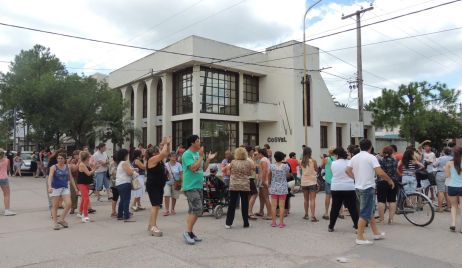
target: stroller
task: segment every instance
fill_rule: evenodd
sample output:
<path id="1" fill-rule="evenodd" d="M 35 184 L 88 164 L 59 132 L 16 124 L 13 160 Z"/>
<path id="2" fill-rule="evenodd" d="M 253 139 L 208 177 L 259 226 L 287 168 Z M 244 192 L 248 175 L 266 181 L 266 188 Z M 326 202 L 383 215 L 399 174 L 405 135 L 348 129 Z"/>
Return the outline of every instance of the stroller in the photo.
<path id="1" fill-rule="evenodd" d="M 228 206 L 229 200 L 228 188 L 226 186 L 224 182 L 214 175 L 217 173 L 211 168 L 211 175 L 204 177 L 203 198 L 203 212 L 209 212 L 211 216 L 212 214 L 216 219 L 220 219 L 224 214 L 223 208 Z"/>

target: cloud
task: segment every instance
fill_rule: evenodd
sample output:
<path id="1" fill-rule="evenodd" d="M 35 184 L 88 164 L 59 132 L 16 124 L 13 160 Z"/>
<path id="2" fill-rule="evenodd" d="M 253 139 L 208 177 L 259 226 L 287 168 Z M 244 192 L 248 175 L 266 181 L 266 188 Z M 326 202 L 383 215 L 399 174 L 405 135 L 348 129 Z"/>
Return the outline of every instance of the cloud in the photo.
<path id="1" fill-rule="evenodd" d="M 127 2 L 123 0 L 73 1 L 44 0 L 40 1 L 4 1 L 0 14 L 0 21 L 99 39 L 155 48 L 161 48 L 193 34 L 257 50 L 292 39 L 302 40 L 302 20 L 305 9 L 306 0 L 228 0 L 177 0 L 173 1 L 157 0 L 139 0 Z M 433 82 L 443 78 L 449 80 L 449 86 L 456 87 L 462 84 L 460 78 L 455 78 L 462 68 L 462 30 L 362 47 L 365 88 L 364 93 L 366 101 L 380 94 L 380 87 L 396 88 L 399 84 L 417 80 L 427 80 Z M 116 69 L 150 53 L 149 51 L 124 48 L 35 33 L 22 30 L 0 27 L 0 60 L 11 60 L 22 49 L 30 49 L 36 42 L 48 47 L 68 66 L 88 68 L 76 71 L 90 74 L 100 69 Z M 458 3 L 361 29 L 364 44 L 462 26 L 459 14 L 462 4 Z M 324 2 L 308 14 L 307 38 L 317 37 L 356 26 L 352 19 L 342 20 L 341 15 L 353 12 L 362 6 L 367 7 L 370 1 L 357 2 L 332 0 Z M 375 0 L 374 10 L 363 15 L 362 20 L 364 24 L 442 3 L 448 0 L 423 1 L 419 0 Z M 328 71 L 354 81 L 356 70 L 356 52 L 355 48 L 321 54 L 321 66 L 333 68 Z M 323 74 L 327 85 L 337 100 L 354 106 L 356 93 L 344 79 Z M 342 34 L 309 42 L 325 51 L 357 45 L 355 30 Z M 7 71 L 8 64 L 0 63 L 0 71 Z"/>

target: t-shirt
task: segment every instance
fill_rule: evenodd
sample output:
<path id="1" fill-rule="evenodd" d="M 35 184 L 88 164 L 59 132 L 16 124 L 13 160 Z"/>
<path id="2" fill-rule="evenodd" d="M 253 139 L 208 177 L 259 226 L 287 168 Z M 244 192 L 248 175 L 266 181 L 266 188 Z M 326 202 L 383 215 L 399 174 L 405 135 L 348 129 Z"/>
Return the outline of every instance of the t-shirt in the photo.
<path id="1" fill-rule="evenodd" d="M 340 159 L 333 161 L 331 164 L 332 175 L 331 186 L 331 190 L 334 191 L 354 191 L 355 189 L 355 184 L 354 180 L 347 175 L 345 171 L 350 161 L 345 159 Z"/>
<path id="2" fill-rule="evenodd" d="M 362 151 L 353 157 L 347 167 L 352 167 L 355 180 L 355 188 L 364 190 L 370 188 L 375 188 L 376 183 L 375 182 L 375 168 L 380 167 L 380 165 L 377 158 L 371 154 L 365 151 Z"/>
<path id="3" fill-rule="evenodd" d="M 200 157 L 200 152 L 194 152 L 188 149 L 184 153 L 182 157 L 183 180 L 183 190 L 186 191 L 194 189 L 203 189 L 204 174 L 203 167 L 203 162 L 200 168 L 194 172 L 188 168 L 195 163 Z"/>
<path id="4" fill-rule="evenodd" d="M 403 156 L 401 153 L 397 152 L 393 154 L 393 158 L 397 160 L 398 162 L 402 160 Z"/>
<path id="5" fill-rule="evenodd" d="M 325 168 L 325 181 L 330 184 L 332 180 L 332 175 L 331 166 L 332 162 L 336 159 L 334 158 L 336 157 L 330 156 L 327 158 L 327 162 Z"/>
<path id="6" fill-rule="evenodd" d="M 422 162 L 425 162 L 434 164 L 436 161 L 436 155 L 432 152 L 430 152 L 428 153 L 424 151 L 422 155 L 423 157 Z M 427 166 L 427 170 L 428 172 L 432 172 L 434 168 L 433 169 L 433 164 L 432 166 L 431 164 Z"/>
<path id="7" fill-rule="evenodd" d="M 106 153 L 106 152 L 101 153 L 98 149 L 97 153 L 96 151 L 93 156 L 95 163 L 99 161 L 108 161 L 108 157 Z M 108 170 L 108 166 L 99 166 L 96 170 L 95 172 L 99 173 L 100 172 L 106 172 Z"/>
<path id="8" fill-rule="evenodd" d="M 183 171 L 182 166 L 181 164 L 177 162 L 173 165 L 170 162 L 164 163 L 167 170 L 171 176 L 171 179 L 166 183 L 169 185 L 173 185 L 175 181 L 179 181 L 181 180 L 180 173 L 181 172 Z"/>
<path id="9" fill-rule="evenodd" d="M 287 162 L 289 165 L 291 169 L 291 173 L 293 174 L 297 174 L 297 172 L 298 160 L 294 158 L 289 158 L 287 161 Z"/>

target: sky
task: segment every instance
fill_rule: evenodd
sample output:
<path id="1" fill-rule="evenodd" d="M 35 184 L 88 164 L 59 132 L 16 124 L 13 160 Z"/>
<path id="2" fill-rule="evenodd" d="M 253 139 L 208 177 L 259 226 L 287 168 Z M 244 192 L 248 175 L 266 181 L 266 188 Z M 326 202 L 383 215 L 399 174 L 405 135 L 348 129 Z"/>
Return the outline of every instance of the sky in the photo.
<path id="1" fill-rule="evenodd" d="M 63 1 L 51 0 L 34 1 L 18 0 L 14 1 L 0 0 L 0 22 L 121 43 L 158 49 L 191 35 L 197 35 L 251 49 L 260 50 L 290 40 L 303 40 L 303 16 L 306 8 L 315 1 L 297 0 L 136 0 Z M 420 13 L 362 28 L 362 48 L 365 103 L 380 95 L 382 88 L 396 89 L 400 85 L 414 81 L 445 82 L 450 88 L 462 89 L 462 19 L 460 15 L 462 0 L 458 2 Z M 48 47 L 66 66 L 70 71 L 89 75 L 96 72 L 107 73 L 151 53 L 149 51 L 112 46 L 0 26 L 0 72 L 7 72 L 9 63 L 19 51 L 29 49 L 38 44 Z M 373 5 L 374 9 L 362 15 L 362 25 L 448 2 L 453 0 L 378 0 L 374 1 L 324 0 L 308 13 L 306 33 L 309 39 L 355 27 L 355 19 L 341 20 L 342 16 Z M 320 65 L 329 69 L 322 75 L 332 95 L 339 101 L 353 107 L 357 106 L 357 91 L 349 87 L 348 80 L 354 80 L 356 71 L 356 31 L 350 31 L 307 42 L 321 49 Z M 270 64 L 277 65 L 277 61 Z"/>

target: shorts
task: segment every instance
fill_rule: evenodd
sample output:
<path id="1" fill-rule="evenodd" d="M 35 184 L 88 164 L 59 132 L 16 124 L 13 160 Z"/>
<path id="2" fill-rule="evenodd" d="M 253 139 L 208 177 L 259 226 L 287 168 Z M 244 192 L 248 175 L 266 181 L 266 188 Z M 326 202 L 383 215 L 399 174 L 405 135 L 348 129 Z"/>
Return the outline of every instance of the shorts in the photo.
<path id="1" fill-rule="evenodd" d="M 310 186 L 302 186 L 302 190 L 305 192 L 314 192 L 314 193 L 318 192 L 318 186 L 316 185 L 312 185 Z"/>
<path id="2" fill-rule="evenodd" d="M 170 185 L 166 184 L 164 188 L 164 192 L 163 196 L 166 197 L 172 197 L 174 199 L 179 199 L 180 194 L 181 192 L 177 190 L 174 189 L 174 185 Z"/>
<path id="3" fill-rule="evenodd" d="M 254 195 L 258 194 L 258 190 L 255 182 L 255 179 L 250 179 L 250 195 Z"/>
<path id="4" fill-rule="evenodd" d="M 426 180 L 420 180 L 420 183 L 421 187 L 425 189 L 426 187 L 430 186 L 430 183 L 429 179 L 424 179 Z"/>
<path id="5" fill-rule="evenodd" d="M 139 198 L 143 197 L 143 195 L 145 191 L 145 176 L 143 175 L 139 175 L 137 178 L 141 186 L 141 188 L 137 190 L 132 190 L 132 197 L 135 198 Z"/>
<path id="6" fill-rule="evenodd" d="M 462 197 L 462 187 L 454 187 L 448 186 L 448 195 L 453 197 L 456 196 L 458 197 Z"/>
<path id="7" fill-rule="evenodd" d="M 446 178 L 444 172 L 437 172 L 436 175 L 436 179 L 437 191 L 440 192 L 447 192 L 447 187 L 445 183 L 446 182 Z"/>
<path id="8" fill-rule="evenodd" d="M 393 190 L 388 184 L 388 182 L 382 180 L 377 182 L 377 199 L 379 203 L 394 203 L 396 202 L 397 192 L 397 188 L 396 186 Z"/>
<path id="9" fill-rule="evenodd" d="M 331 183 L 329 183 L 325 182 L 325 194 L 330 195 L 331 195 Z"/>
<path id="10" fill-rule="evenodd" d="M 50 197 L 59 197 L 63 196 L 70 195 L 70 191 L 69 188 L 64 188 L 64 187 L 62 188 L 52 188 L 52 193 L 49 194 Z"/>
<path id="11" fill-rule="evenodd" d="M 150 201 L 152 206 L 162 206 L 162 202 L 164 193 L 164 186 L 166 185 L 160 185 L 149 183 L 148 184 L 147 182 L 146 187 Z"/>
<path id="12" fill-rule="evenodd" d="M 276 194 L 271 194 L 271 198 L 276 200 L 285 201 L 287 197 L 287 195 L 285 194 L 280 195 Z"/>
<path id="13" fill-rule="evenodd" d="M 7 178 L 3 179 L 0 179 L 0 186 L 8 186 L 9 184 L 9 179 Z"/>
<path id="14" fill-rule="evenodd" d="M 184 192 L 187 198 L 188 202 L 189 209 L 188 210 L 188 214 L 192 214 L 197 216 L 201 216 L 203 211 L 203 189 L 193 189 Z"/>
<path id="15" fill-rule="evenodd" d="M 359 217 L 367 221 L 369 221 L 374 218 L 373 217 L 375 212 L 375 204 L 376 198 L 375 189 L 371 187 L 363 190 L 361 189 L 356 189 L 356 194 L 360 204 L 359 209 Z"/>
<path id="16" fill-rule="evenodd" d="M 402 179 L 402 183 L 405 184 L 403 188 L 404 188 L 405 192 L 408 193 L 415 192 L 417 188 L 417 182 L 416 177 L 412 176 L 403 176 Z"/>
<path id="17" fill-rule="evenodd" d="M 117 202 L 119 198 L 119 193 L 117 188 L 115 187 L 111 187 L 112 193 L 112 201 L 113 201 Z"/>
<path id="18" fill-rule="evenodd" d="M 96 172 L 95 174 L 96 186 L 96 190 L 100 191 L 103 189 L 103 185 L 105 189 L 109 189 L 109 182 L 107 176 L 107 172 L 105 171 L 103 172 Z"/>

